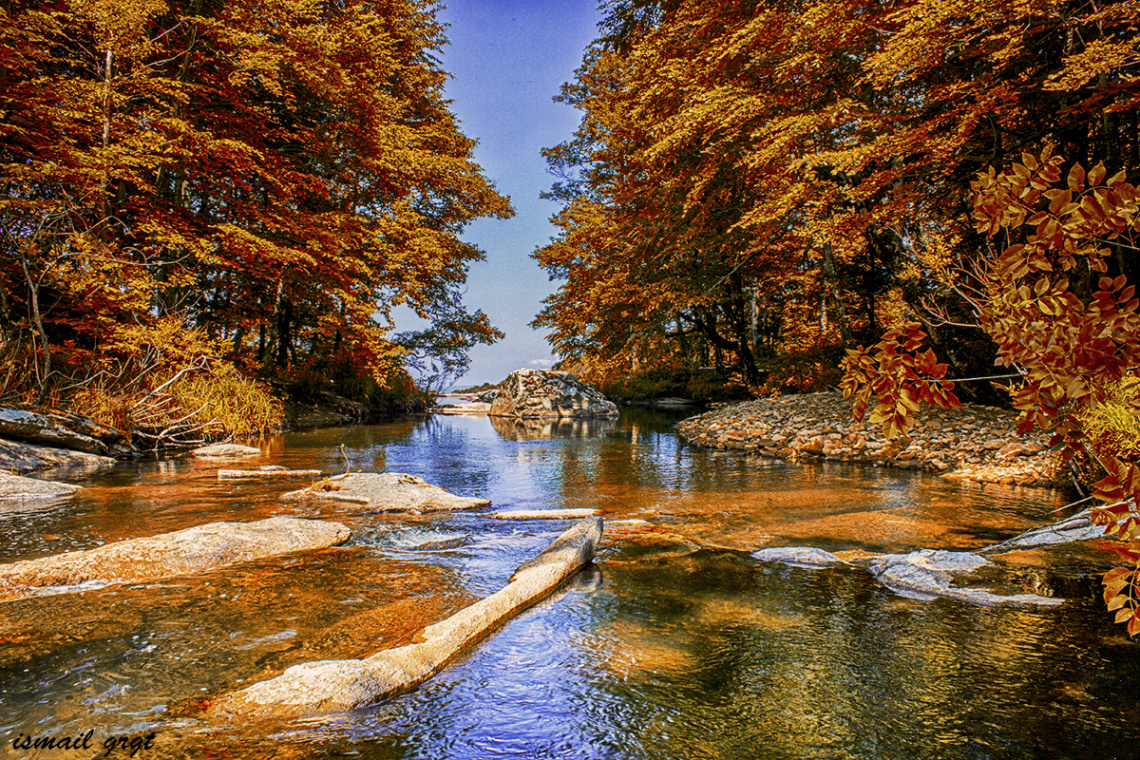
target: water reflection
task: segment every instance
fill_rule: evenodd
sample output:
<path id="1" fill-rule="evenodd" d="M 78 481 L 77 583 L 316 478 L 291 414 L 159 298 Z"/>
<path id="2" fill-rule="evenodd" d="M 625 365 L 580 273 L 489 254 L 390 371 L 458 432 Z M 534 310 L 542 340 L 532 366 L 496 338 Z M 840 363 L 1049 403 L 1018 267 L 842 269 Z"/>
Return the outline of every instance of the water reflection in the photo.
<path id="1" fill-rule="evenodd" d="M 616 420 L 602 419 L 563 418 L 553 419 L 520 419 L 497 416 L 489 417 L 492 427 L 502 436 L 508 440 L 517 441 L 527 441 L 548 440 L 554 438 L 578 438 L 596 436 L 616 426 Z"/>
<path id="2" fill-rule="evenodd" d="M 951 600 L 920 601 L 898 597 L 857 566 L 810 571 L 755 562 L 746 552 L 770 544 L 810 544 L 831 550 L 900 551 L 921 547 L 970 549 L 1048 520 L 1056 495 L 1004 486 L 965 486 L 922 475 L 836 465 L 798 466 L 686 447 L 672 434 L 668 415 L 638 410 L 607 426 L 533 433 L 499 430 L 489 418 L 443 417 L 381 425 L 306 431 L 268 442 L 261 463 L 342 473 L 345 469 L 406 471 L 460 494 L 490 498 L 497 509 L 592 507 L 606 512 L 607 538 L 594 571 L 509 624 L 413 694 L 320 723 L 215 724 L 202 719 L 199 702 L 305 660 L 359 656 L 407 641 L 422 626 L 501 586 L 513 569 L 560 533 L 561 524 L 494 521 L 477 512 L 420 516 L 338 514 L 335 504 L 305 515 L 347 521 L 355 533 L 348 547 L 228 567 L 204 575 L 0 604 L 0 739 L 94 728 L 101 736 L 155 730 L 159 740 L 146 757 L 599 758 L 829 758 L 1130 757 L 1140 738 L 1140 674 L 1135 667 L 1136 646 L 1106 617 L 1090 567 L 1104 561 L 1090 549 L 1075 555 L 1053 548 L 1019 554 L 1000 570 L 1011 583 L 1047 583 L 1070 598 L 1060 610 L 977 608 Z M 218 482 L 217 464 L 182 460 L 130 465 L 80 483 L 89 487 L 67 503 L 0 512 L 0 562 L 50 554 L 130 536 L 155 534 L 217 519 L 251 520 L 302 508 L 277 498 L 304 483 Z"/>

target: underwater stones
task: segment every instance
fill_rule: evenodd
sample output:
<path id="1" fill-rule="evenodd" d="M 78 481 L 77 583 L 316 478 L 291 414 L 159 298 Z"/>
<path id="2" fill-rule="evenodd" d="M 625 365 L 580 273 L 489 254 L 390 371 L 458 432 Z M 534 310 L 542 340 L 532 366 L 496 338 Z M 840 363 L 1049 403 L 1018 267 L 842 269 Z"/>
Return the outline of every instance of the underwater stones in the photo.
<path id="1" fill-rule="evenodd" d="M 961 587 L 952 585 L 955 576 L 969 574 L 989 564 L 988 560 L 974 553 L 950 552 L 939 550 L 925 549 L 903 555 L 882 555 L 871 560 L 867 566 L 880 582 L 898 593 L 926 596 L 944 596 L 979 605 L 1056 606 L 1062 604 L 1064 600 L 1027 593 L 1010 595 L 1002 595 L 978 588 Z"/>
<path id="2" fill-rule="evenodd" d="M 382 651 L 363 659 L 318 661 L 292 666 L 279 676 L 218 698 L 209 706 L 209 714 L 221 717 L 301 717 L 348 710 L 361 707 L 414 688 L 438 672 L 462 652 L 511 617 L 548 595 L 592 560 L 601 539 L 603 526 L 601 518 L 590 518 L 573 525 L 541 553 L 519 567 L 505 587 L 440 622 L 423 628 L 417 643 Z"/>
<path id="3" fill-rule="evenodd" d="M 0 473 L 0 499 L 27 500 L 52 499 L 71 495 L 82 488 L 73 484 L 51 481 L 41 480 L 14 475 Z"/>
<path id="4" fill-rule="evenodd" d="M 620 416 L 616 405 L 599 392 L 587 386 L 570 373 L 550 370 L 519 369 L 513 372 L 501 383 L 489 410 L 491 416 L 523 418 L 596 418 L 611 419 Z"/>
<path id="5" fill-rule="evenodd" d="M 281 498 L 286 501 L 329 501 L 351 506 L 360 510 L 407 512 L 418 514 L 428 512 L 462 510 L 490 506 L 490 500 L 455 495 L 416 476 L 402 473 L 347 473 L 322 480 L 306 488 L 284 494 Z"/>
<path id="6" fill-rule="evenodd" d="M 47 587 L 61 587 L 56 591 L 71 591 L 111 584 L 139 582 L 186 574 L 285 553 L 325 548 L 345 542 L 351 535 L 349 528 L 339 523 L 284 517 L 275 517 L 249 523 L 216 522 L 156 536 L 125 540 L 87 550 L 0 565 L 0 599 L 27 596 Z"/>

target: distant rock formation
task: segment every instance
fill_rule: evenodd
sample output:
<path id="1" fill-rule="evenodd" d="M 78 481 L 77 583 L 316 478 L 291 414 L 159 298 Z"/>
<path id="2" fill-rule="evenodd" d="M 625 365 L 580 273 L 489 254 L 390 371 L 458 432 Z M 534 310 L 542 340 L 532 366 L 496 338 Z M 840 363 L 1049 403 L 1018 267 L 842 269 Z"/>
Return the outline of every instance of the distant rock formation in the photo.
<path id="1" fill-rule="evenodd" d="M 611 419 L 620 416 L 616 405 L 599 392 L 587 386 L 570 373 L 550 370 L 519 369 L 510 374 L 500 386 L 488 413 L 492 416 L 531 419 L 578 418 L 594 418 Z"/>

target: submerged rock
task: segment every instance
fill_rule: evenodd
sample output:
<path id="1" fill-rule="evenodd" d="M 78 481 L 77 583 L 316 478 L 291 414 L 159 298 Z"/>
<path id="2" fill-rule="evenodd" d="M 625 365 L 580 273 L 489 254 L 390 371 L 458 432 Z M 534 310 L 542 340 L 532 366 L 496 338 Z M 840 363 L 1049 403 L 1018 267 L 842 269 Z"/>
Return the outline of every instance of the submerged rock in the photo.
<path id="1" fill-rule="evenodd" d="M 984 557 L 971 553 L 925 549 L 903 555 L 882 555 L 871 560 L 868 567 L 876 577 L 889 588 L 898 592 L 923 596 L 944 596 L 976 604 L 990 606 L 1007 604 L 1016 605 L 1056 606 L 1062 604 L 1064 600 L 1031 594 L 998 595 L 984 589 L 953 586 L 954 575 L 969 574 L 990 563 Z"/>
<path id="2" fill-rule="evenodd" d="M 763 562 L 774 562 L 792 566 L 812 568 L 824 567 L 834 564 L 847 564 L 838 557 L 821 549 L 810 547 L 774 547 L 755 551 L 751 553 L 754 558 Z"/>
<path id="3" fill-rule="evenodd" d="M 1010 539 L 979 550 L 979 554 L 996 554 L 1009 551 L 1100 538 L 1104 536 L 1105 526 L 1092 524 L 1089 511 L 1085 511 L 1060 522 L 1032 529 Z"/>
<path id="4" fill-rule="evenodd" d="M 324 548 L 342 543 L 350 537 L 351 531 L 344 524 L 286 517 L 275 517 L 249 523 L 217 522 L 156 536 L 121 541 L 88 550 L 0 565 L 0 599 L 18 598 L 31 595 L 46 587 L 60 587 L 56 591 L 82 590 L 114 583 L 140 582 L 195 572 L 284 553 Z"/>
<path id="5" fill-rule="evenodd" d="M 441 670 L 467 648 L 509 618 L 548 595 L 592 560 L 602 535 L 602 519 L 592 517 L 573 526 L 536 557 L 518 567 L 506 587 L 419 633 L 419 642 L 380 652 L 364 659 L 318 661 L 292 666 L 279 676 L 217 699 L 209 708 L 211 715 L 233 717 L 297 717 L 355 709 L 413 688 Z"/>
<path id="6" fill-rule="evenodd" d="M 488 413 L 493 416 L 521 418 L 615 418 L 620 415 L 616 405 L 599 392 L 587 386 L 570 373 L 550 370 L 519 369 L 510 374 L 500 386 Z"/>
<path id="7" fill-rule="evenodd" d="M 391 511 L 404 511 L 418 514 L 426 512 L 460 510 L 489 506 L 490 500 L 471 497 L 457 496 L 416 476 L 402 473 L 347 473 L 343 475 L 327 478 L 304 489 L 283 494 L 282 499 L 288 501 L 304 501 L 308 500 L 327 501 L 353 505 L 360 510 Z"/>
<path id="8" fill-rule="evenodd" d="M 0 499 L 30 500 L 51 499 L 71 495 L 82 488 L 74 484 L 42 480 L 0 473 Z"/>
<path id="9" fill-rule="evenodd" d="M 579 519 L 598 515 L 600 511 L 590 508 L 571 508 L 569 509 L 534 510 L 515 510 L 494 512 L 487 515 L 487 517 L 497 519 Z"/>

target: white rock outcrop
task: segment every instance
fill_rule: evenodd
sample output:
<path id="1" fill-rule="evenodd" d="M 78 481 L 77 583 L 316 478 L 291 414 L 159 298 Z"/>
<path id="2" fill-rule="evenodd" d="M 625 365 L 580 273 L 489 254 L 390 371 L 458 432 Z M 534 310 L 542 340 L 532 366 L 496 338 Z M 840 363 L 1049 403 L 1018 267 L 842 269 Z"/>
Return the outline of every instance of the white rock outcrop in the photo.
<path id="1" fill-rule="evenodd" d="M 611 419 L 620 416 L 616 405 L 599 392 L 587 386 L 570 373 L 550 370 L 519 369 L 512 373 L 502 382 L 489 410 L 491 416 L 522 418 L 594 418 Z"/>

